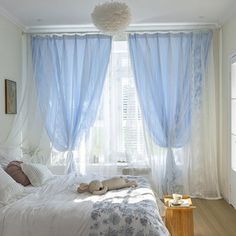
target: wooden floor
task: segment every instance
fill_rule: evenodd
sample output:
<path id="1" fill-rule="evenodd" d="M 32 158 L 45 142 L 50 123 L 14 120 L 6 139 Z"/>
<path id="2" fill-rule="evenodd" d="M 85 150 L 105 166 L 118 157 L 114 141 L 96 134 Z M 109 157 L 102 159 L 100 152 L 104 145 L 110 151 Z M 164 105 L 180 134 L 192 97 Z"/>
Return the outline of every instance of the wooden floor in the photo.
<path id="1" fill-rule="evenodd" d="M 193 199 L 193 204 L 197 207 L 194 212 L 194 235 L 197 236 L 236 236 L 236 210 L 231 206 L 224 200 L 207 200 L 197 199 Z"/>

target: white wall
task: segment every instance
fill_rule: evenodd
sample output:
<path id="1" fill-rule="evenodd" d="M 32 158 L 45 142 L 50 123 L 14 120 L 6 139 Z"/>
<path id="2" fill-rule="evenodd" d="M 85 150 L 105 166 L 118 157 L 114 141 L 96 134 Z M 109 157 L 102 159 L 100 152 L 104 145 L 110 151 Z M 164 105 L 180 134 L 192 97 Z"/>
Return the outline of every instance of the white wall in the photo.
<path id="1" fill-rule="evenodd" d="M 4 79 L 8 79 L 13 80 L 17 82 L 21 76 L 21 72 L 22 64 L 21 66 L 22 56 L 21 52 L 22 48 L 22 33 L 20 29 L 15 25 L 10 22 L 4 17 L 0 16 L 0 142 L 5 138 L 9 131 L 13 121 L 15 115 L 9 114 L 5 114 L 5 90 Z M 18 82 L 16 86 L 19 86 Z"/>
<path id="2" fill-rule="evenodd" d="M 221 136 L 220 134 L 221 140 L 220 155 L 221 157 L 219 161 L 220 174 L 221 190 L 224 198 L 229 199 L 229 184 L 230 162 L 230 138 L 229 134 L 230 130 L 229 118 L 230 112 L 229 113 L 230 91 L 230 56 L 234 53 L 236 53 L 236 16 L 234 16 L 225 23 L 222 28 L 222 75 L 220 87 L 221 89 L 221 103 L 220 107 L 221 111 Z"/>

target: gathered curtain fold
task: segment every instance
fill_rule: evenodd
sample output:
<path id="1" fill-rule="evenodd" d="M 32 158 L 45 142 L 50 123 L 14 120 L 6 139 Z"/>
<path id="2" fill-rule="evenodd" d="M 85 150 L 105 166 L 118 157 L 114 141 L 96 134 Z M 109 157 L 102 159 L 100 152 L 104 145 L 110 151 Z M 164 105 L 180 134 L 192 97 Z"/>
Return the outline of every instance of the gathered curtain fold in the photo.
<path id="1" fill-rule="evenodd" d="M 136 86 L 145 125 L 151 138 L 159 147 L 167 149 L 166 155 L 165 172 L 162 182 L 165 187 L 163 193 L 174 193 L 175 189 L 177 174 L 177 169 L 173 149 L 181 148 L 189 143 L 192 138 L 193 116 L 201 107 L 206 74 L 208 65 L 209 52 L 212 42 L 212 31 L 207 31 L 203 32 L 190 32 L 168 33 L 142 34 L 129 34 L 129 45 Z"/>
<path id="2" fill-rule="evenodd" d="M 79 144 L 83 136 L 93 124 L 96 117 L 105 78 L 111 50 L 111 37 L 103 35 L 68 35 L 58 36 L 54 35 L 52 36 L 32 36 L 31 40 L 32 48 L 32 56 L 34 77 L 36 82 L 38 100 L 43 120 L 49 137 L 53 147 L 57 150 L 63 152 L 67 152 L 67 162 L 66 172 L 69 173 L 76 170 L 76 165 L 73 156 L 73 151 Z"/>

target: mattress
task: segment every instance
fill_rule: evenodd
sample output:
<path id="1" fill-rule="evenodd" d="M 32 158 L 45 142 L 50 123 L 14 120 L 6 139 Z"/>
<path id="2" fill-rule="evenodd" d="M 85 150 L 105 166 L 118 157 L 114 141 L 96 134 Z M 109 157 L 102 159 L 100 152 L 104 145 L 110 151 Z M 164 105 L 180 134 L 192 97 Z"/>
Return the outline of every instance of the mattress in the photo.
<path id="1" fill-rule="evenodd" d="M 93 195 L 89 193 L 80 194 L 75 191 L 80 182 L 88 182 L 94 179 L 103 179 L 102 177 L 69 175 L 67 176 L 56 176 L 44 186 L 36 188 L 31 187 L 25 188 L 24 194 L 18 196 L 7 205 L 0 207 L 0 236 L 82 236 L 111 235 L 109 236 L 155 235 L 165 236 L 169 234 L 162 220 L 154 194 L 147 181 L 141 177 L 128 177 L 134 179 L 138 182 L 138 187 L 110 191 L 103 195 Z"/>

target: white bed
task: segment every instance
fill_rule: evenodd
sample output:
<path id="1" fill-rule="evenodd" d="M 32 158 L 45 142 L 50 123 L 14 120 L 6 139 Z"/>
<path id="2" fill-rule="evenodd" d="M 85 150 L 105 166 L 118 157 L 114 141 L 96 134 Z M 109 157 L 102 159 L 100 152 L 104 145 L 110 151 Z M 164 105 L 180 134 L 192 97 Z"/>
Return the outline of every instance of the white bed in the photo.
<path id="1" fill-rule="evenodd" d="M 157 235 L 164 236 L 169 234 L 160 216 L 155 197 L 146 180 L 140 177 L 132 177 L 137 180 L 139 187 L 132 189 L 124 189 L 108 192 L 104 195 L 100 196 L 92 195 L 88 193 L 78 194 L 76 188 L 80 182 L 88 182 L 96 177 L 92 176 L 82 177 L 73 175 L 67 176 L 54 176 L 47 184 L 42 187 L 25 187 L 24 193 L 11 200 L 9 204 L 0 206 L 0 236 L 87 236 L 105 235 L 109 236 L 128 235 L 126 236 Z"/>

